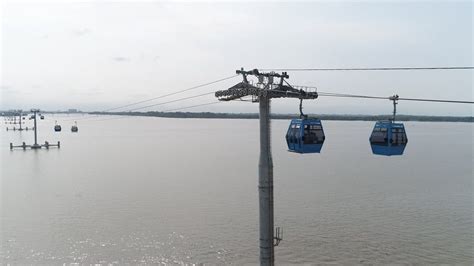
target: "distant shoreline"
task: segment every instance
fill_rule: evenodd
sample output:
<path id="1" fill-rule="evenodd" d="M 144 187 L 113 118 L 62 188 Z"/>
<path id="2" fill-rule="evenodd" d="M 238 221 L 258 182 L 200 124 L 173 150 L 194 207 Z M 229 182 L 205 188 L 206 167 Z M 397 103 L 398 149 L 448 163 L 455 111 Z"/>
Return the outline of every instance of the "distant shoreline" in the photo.
<path id="1" fill-rule="evenodd" d="M 133 116 L 152 117 L 175 118 L 188 118 L 225 119 L 258 119 L 258 113 L 223 113 L 201 112 L 80 112 L 74 113 L 45 111 L 42 113 L 65 114 L 76 115 L 80 114 L 101 115 L 112 115 Z M 461 122 L 474 123 L 474 116 L 433 116 L 411 115 L 397 115 L 397 121 L 404 121 L 435 122 Z M 309 117 L 316 117 L 323 120 L 346 121 L 372 121 L 387 120 L 392 117 L 389 115 L 372 115 L 324 114 L 314 115 L 309 113 Z M 286 120 L 298 118 L 298 114 L 272 114 L 271 119 L 277 119 Z M 13 114 L 8 111 L 0 111 L 1 116 L 9 116 Z"/>
<path id="2" fill-rule="evenodd" d="M 174 118 L 197 118 L 220 119 L 258 119 L 258 113 L 222 113 L 200 112 L 89 112 L 89 114 L 96 115 L 112 115 L 135 116 L 155 117 Z M 474 122 L 474 117 L 470 116 L 462 117 L 464 116 L 429 116 L 407 115 L 397 115 L 397 121 L 414 121 L 437 122 Z M 386 115 L 343 115 L 327 114 L 313 115 L 309 114 L 309 117 L 316 117 L 325 120 L 348 121 L 369 121 L 388 120 L 392 116 Z M 272 114 L 271 119 L 286 119 L 284 120 L 298 118 L 298 114 Z"/>

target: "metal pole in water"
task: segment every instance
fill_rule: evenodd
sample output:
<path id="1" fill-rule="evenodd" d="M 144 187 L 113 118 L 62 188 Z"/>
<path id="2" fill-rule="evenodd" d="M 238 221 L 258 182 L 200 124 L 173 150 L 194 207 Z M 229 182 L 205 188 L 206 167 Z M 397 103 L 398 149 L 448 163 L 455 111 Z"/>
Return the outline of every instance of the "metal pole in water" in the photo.
<path id="1" fill-rule="evenodd" d="M 20 111 L 19 115 L 20 127 L 20 131 L 24 130 L 22 128 L 22 115 Z"/>
<path id="2" fill-rule="evenodd" d="M 260 265 L 274 265 L 274 257 L 273 230 L 274 226 L 273 205 L 273 165 L 271 152 L 270 133 L 270 97 L 266 96 L 260 96 L 259 101 L 260 138 L 259 176 L 259 212 L 260 234 Z"/>
<path id="3" fill-rule="evenodd" d="M 34 145 L 35 147 L 38 146 L 37 141 L 37 126 L 36 115 L 36 111 L 32 112 L 34 113 L 34 133 L 35 141 Z"/>

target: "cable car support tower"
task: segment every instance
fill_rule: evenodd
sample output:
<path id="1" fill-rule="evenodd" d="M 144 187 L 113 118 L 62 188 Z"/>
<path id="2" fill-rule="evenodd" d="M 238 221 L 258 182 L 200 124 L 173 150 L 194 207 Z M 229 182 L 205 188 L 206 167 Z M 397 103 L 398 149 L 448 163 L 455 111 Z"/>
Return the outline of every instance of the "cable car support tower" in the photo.
<path id="1" fill-rule="evenodd" d="M 7 125 L 6 130 L 7 131 L 11 130 L 16 131 L 20 131 L 27 130 L 30 128 L 26 127 L 24 128 L 23 129 L 22 124 L 26 123 L 24 121 L 23 123 L 24 115 L 22 111 L 22 110 L 15 110 L 11 117 L 11 121 L 8 123 L 14 125 L 19 124 L 19 128 L 17 128 L 14 126 L 10 128 Z M 17 119 L 18 116 L 18 121 L 17 123 Z"/>
<path id="2" fill-rule="evenodd" d="M 259 179 L 258 183 L 259 197 L 259 215 L 260 247 L 260 265 L 274 265 L 274 248 L 282 240 L 282 236 L 280 228 L 276 228 L 274 235 L 274 213 L 273 190 L 273 164 L 271 151 L 270 118 L 270 104 L 272 98 L 294 98 L 302 100 L 305 99 L 315 99 L 319 96 L 316 91 L 311 91 L 294 88 L 284 80 L 290 78 L 286 72 L 279 73 L 273 72 L 266 73 L 260 72 L 256 69 L 247 72 L 243 69 L 237 70 L 236 73 L 242 75 L 243 81 L 226 90 L 216 91 L 215 96 L 221 101 L 228 101 L 240 99 L 247 96 L 252 96 L 252 102 L 259 102 L 260 149 L 259 164 Z M 255 85 L 247 80 L 249 75 L 257 77 L 259 81 Z M 274 79 L 279 79 L 279 83 L 274 83 Z"/>
<path id="3" fill-rule="evenodd" d="M 24 142 L 20 145 L 13 145 L 13 143 L 10 143 L 10 150 L 12 150 L 15 148 L 22 148 L 24 151 L 28 146 L 28 148 L 35 149 L 40 149 L 44 147 L 47 149 L 51 147 L 56 147 L 60 148 L 60 143 L 58 140 L 57 144 L 51 144 L 45 140 L 45 144 L 38 144 L 37 141 L 37 121 L 36 116 L 37 118 L 37 113 L 41 111 L 38 109 L 32 109 L 31 112 L 33 113 L 32 117 L 34 120 L 34 144 L 32 145 L 28 145 Z"/>

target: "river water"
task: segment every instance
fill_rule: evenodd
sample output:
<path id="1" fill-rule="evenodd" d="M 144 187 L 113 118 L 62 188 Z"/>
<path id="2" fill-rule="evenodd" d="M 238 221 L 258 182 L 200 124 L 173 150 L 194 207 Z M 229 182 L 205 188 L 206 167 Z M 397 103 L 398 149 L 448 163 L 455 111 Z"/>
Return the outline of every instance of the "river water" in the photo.
<path id="1" fill-rule="evenodd" d="M 79 133 L 70 133 L 72 121 L 62 122 L 62 133 L 53 132 L 54 120 L 71 119 L 64 116 L 47 116 L 45 120 L 39 120 L 39 141 L 61 142 L 61 148 L 9 151 L 9 143 L 32 142 L 34 133 L 0 130 L 0 188 L 0 264 L 140 264 L 193 264 L 258 264 L 258 120 L 131 118 L 94 121 L 98 118 L 78 120 Z M 298 154 L 287 152 L 284 136 L 289 121 L 272 121 L 272 136 L 275 188 L 275 225 L 283 228 L 283 240 L 276 249 L 276 264 L 389 264 L 474 264 L 473 199 L 473 125 L 468 123 L 405 122 L 409 142 L 403 156 L 385 157 L 372 155 L 368 140 L 374 122 L 323 121 L 326 138 L 321 154 Z"/>

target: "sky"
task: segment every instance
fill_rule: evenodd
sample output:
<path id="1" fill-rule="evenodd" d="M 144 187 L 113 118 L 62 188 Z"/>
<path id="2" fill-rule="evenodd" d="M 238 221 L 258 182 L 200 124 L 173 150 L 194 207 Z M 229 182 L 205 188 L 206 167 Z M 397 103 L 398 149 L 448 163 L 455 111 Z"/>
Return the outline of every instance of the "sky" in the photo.
<path id="1" fill-rule="evenodd" d="M 233 75 L 236 69 L 301 68 L 466 66 L 473 66 L 473 17 L 474 6 L 472 1 L 304 1 L 251 1 L 172 2 L 154 1 L 75 1 L 71 0 L 41 1 L 1 0 L 0 5 L 0 110 L 39 108 L 45 110 L 56 110 L 73 108 L 85 111 L 99 111 L 159 96 Z M 289 83 L 297 85 L 317 86 L 319 91 L 384 96 L 397 94 L 401 97 L 464 100 L 473 101 L 473 70 L 450 70 L 446 71 L 302 72 L 289 72 Z M 304 112 L 318 114 L 391 114 L 392 102 L 383 100 L 351 99 L 322 97 L 304 102 Z M 412 115 L 449 115 L 472 116 L 473 105 L 408 102 L 399 102 L 398 113 Z M 228 102 L 191 109 L 185 111 L 233 112 L 258 113 L 258 105 L 247 102 Z M 239 76 L 231 80 L 143 104 L 147 105 L 228 88 L 242 80 Z M 213 95 L 148 108 L 141 111 L 166 110 L 215 101 Z M 298 113 L 298 99 L 273 99 L 272 113 Z"/>

